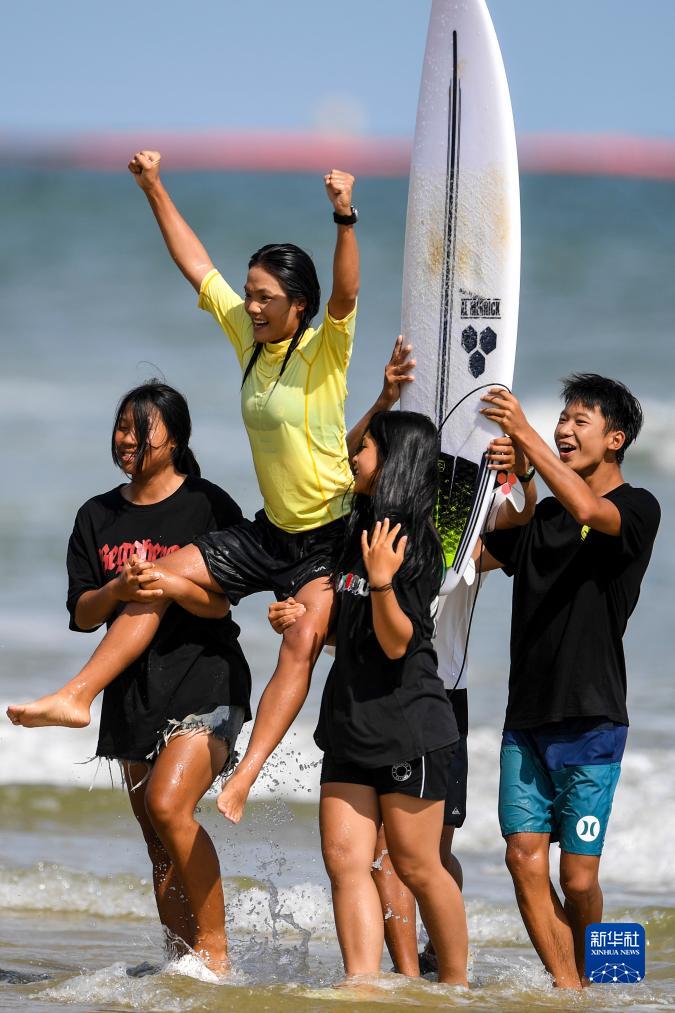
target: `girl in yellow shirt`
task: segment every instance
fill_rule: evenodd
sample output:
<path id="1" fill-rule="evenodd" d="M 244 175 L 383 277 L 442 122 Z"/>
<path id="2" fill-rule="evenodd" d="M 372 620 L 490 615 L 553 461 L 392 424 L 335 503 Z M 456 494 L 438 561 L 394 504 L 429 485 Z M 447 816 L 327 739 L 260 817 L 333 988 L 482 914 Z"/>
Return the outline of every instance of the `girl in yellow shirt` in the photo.
<path id="1" fill-rule="evenodd" d="M 126 607 L 81 672 L 57 692 L 27 705 L 10 707 L 7 712 L 14 724 L 85 726 L 93 698 L 149 645 L 167 607 L 173 585 L 188 579 L 196 586 L 194 594 L 224 593 L 233 605 L 247 594 L 271 589 L 280 600 L 291 595 L 306 607 L 305 615 L 284 634 L 277 666 L 261 698 L 248 750 L 218 799 L 219 810 L 233 822 L 239 822 L 248 793 L 263 764 L 294 719 L 306 697 L 314 664 L 324 642 L 335 597 L 329 579 L 336 550 L 341 546 L 351 480 L 345 437 L 344 410 L 347 370 L 351 353 L 359 279 L 359 254 L 353 226 L 357 216 L 351 202 L 353 176 L 335 169 L 323 178 L 337 227 L 332 290 L 321 325 L 315 329 L 310 325 L 320 306 L 320 289 L 312 258 L 291 243 L 264 246 L 250 258 L 243 299 L 237 296 L 214 267 L 204 246 L 177 210 L 159 177 L 160 153 L 142 150 L 133 157 L 128 166 L 147 198 L 174 261 L 199 294 L 199 306 L 211 312 L 233 345 L 243 372 L 241 388 L 242 410 L 265 507 L 252 520 L 204 537 L 156 563 L 149 601 Z"/>

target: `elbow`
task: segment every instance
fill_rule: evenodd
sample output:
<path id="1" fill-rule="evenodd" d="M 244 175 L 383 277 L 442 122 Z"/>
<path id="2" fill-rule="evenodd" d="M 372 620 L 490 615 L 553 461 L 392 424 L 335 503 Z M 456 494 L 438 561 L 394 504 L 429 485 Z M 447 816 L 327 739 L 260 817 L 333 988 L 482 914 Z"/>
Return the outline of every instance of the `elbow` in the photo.
<path id="1" fill-rule="evenodd" d="M 576 507 L 570 511 L 576 522 L 582 527 L 592 527 L 595 519 L 592 510 L 585 505 L 581 505 Z"/>
<path id="2" fill-rule="evenodd" d="M 579 496 L 575 501 L 571 501 L 566 504 L 568 511 L 580 526 L 585 526 L 592 527 L 596 518 L 596 507 L 595 497 L 591 495 L 590 497 L 583 496 Z"/>
<path id="3" fill-rule="evenodd" d="M 230 613 L 230 604 L 228 599 L 223 596 L 223 600 L 213 605 L 211 611 L 211 618 L 219 620 L 223 619 Z"/>
<path id="4" fill-rule="evenodd" d="M 388 659 L 393 661 L 400 660 L 406 655 L 409 644 L 409 640 L 404 643 L 390 644 L 385 648 L 383 648 L 385 654 Z"/>

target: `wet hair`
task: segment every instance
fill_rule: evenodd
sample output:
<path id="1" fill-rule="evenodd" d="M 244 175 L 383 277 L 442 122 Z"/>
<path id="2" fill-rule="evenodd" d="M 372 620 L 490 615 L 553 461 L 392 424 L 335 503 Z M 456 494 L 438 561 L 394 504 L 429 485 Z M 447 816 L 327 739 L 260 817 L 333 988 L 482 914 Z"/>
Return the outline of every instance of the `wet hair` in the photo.
<path id="1" fill-rule="evenodd" d="M 436 575 L 440 585 L 443 571 L 443 555 L 440 540 L 433 522 L 433 514 L 438 492 L 438 470 L 439 440 L 437 428 L 427 416 L 409 411 L 385 411 L 374 414 L 367 429 L 377 448 L 378 468 L 373 480 L 371 495 L 356 494 L 353 499 L 342 554 L 336 566 L 335 575 L 361 556 L 361 533 L 364 529 L 370 531 L 375 522 L 388 516 L 391 526 L 401 522 L 401 534 L 409 535 L 404 561 L 393 582 L 414 580 L 424 572 Z"/>
<path id="2" fill-rule="evenodd" d="M 168 436 L 175 444 L 172 454 L 173 463 L 178 472 L 199 477 L 201 473 L 198 463 L 189 445 L 191 433 L 191 419 L 186 399 L 179 391 L 153 377 L 145 383 L 127 392 L 119 402 L 114 420 L 111 443 L 112 458 L 116 466 L 121 467 L 115 444 L 115 434 L 121 423 L 122 417 L 129 407 L 132 411 L 137 444 L 136 463 L 138 470 L 142 468 L 149 443 L 149 434 L 155 413 L 160 416 L 167 430 Z"/>
<path id="3" fill-rule="evenodd" d="M 617 464 L 622 462 L 626 450 L 637 437 L 643 424 L 643 412 L 639 401 L 623 383 L 592 373 L 574 373 L 562 380 L 563 385 L 561 395 L 565 407 L 577 402 L 590 410 L 597 407 L 605 420 L 605 432 L 622 431 L 625 435 L 625 441 L 622 447 L 615 451 Z"/>
<path id="4" fill-rule="evenodd" d="M 248 269 L 258 265 L 276 279 L 286 295 L 291 300 L 304 300 L 305 306 L 298 327 L 290 343 L 282 364 L 277 381 L 281 377 L 292 354 L 320 307 L 321 295 L 320 287 L 314 264 L 310 256 L 298 246 L 288 244 L 269 244 L 262 247 L 251 256 L 248 265 Z M 245 369 L 242 381 L 243 386 L 262 351 L 263 345 L 257 342 Z"/>

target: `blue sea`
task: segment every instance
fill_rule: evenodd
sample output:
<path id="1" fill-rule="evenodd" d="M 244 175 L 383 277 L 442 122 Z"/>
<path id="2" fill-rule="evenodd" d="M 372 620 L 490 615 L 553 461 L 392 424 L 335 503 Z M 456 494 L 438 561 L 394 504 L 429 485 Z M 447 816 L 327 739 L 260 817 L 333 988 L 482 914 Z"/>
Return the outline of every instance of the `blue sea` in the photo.
<path id="1" fill-rule="evenodd" d="M 675 1007 L 673 860 L 675 833 L 675 728 L 672 681 L 675 466 L 675 339 L 674 184 L 595 178 L 523 177 L 523 266 L 516 391 L 540 432 L 550 437 L 558 412 L 559 379 L 571 370 L 596 371 L 624 380 L 642 400 L 647 424 L 624 464 L 628 481 L 651 488 L 663 505 L 663 521 L 649 571 L 626 637 L 631 728 L 602 867 L 606 919 L 647 925 L 647 977 L 640 985 L 600 985 L 577 997 L 553 991 L 528 941 L 514 902 L 496 817 L 498 753 L 507 682 L 510 583 L 501 573 L 490 577 L 479 599 L 470 651 L 470 773 L 467 823 L 454 839 L 465 873 L 472 967 L 469 994 L 385 976 L 373 1001 L 383 1008 L 459 1006 L 481 1009 L 647 1009 Z M 0 630 L 3 705 L 40 695 L 76 672 L 98 639 L 67 632 L 65 548 L 78 505 L 121 481 L 110 460 L 109 439 L 115 404 L 125 390 L 150 376 L 161 376 L 187 394 L 194 421 L 193 445 L 205 476 L 227 488 L 250 516 L 261 504 L 239 411 L 239 370 L 229 346 L 168 257 L 141 193 L 126 174 L 0 171 L 0 259 L 2 452 Z M 228 985 L 215 986 L 163 962 L 147 857 L 116 772 L 84 763 L 95 751 L 96 730 L 23 730 L 0 724 L 0 969 L 0 1008 L 16 1010 L 282 1010 L 364 1009 L 365 997 L 334 993 L 341 966 L 317 836 L 318 753 L 311 739 L 328 660 L 320 660 L 308 701 L 285 742 L 272 759 L 240 827 L 223 824 L 209 795 L 200 808 L 221 855 L 236 973 Z M 321 179 L 305 175 L 165 174 L 177 203 L 235 289 L 243 287 L 247 256 L 266 241 L 293 241 L 312 252 L 328 296 L 334 231 Z M 356 185 L 363 270 L 357 338 L 349 379 L 348 421 L 356 421 L 379 391 L 383 367 L 398 332 L 407 181 L 367 179 Z M 278 644 L 266 621 L 266 595 L 239 605 L 236 615 L 254 675 L 255 701 L 272 671 Z M 142 976 L 127 973 L 142 962 L 161 966 L 159 973 Z"/>

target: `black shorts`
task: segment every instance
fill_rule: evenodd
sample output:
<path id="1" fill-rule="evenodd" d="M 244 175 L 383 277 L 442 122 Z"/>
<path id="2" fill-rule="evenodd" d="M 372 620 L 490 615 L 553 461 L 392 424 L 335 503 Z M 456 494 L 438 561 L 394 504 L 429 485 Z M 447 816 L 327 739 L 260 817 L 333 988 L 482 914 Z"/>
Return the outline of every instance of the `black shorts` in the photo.
<path id="1" fill-rule="evenodd" d="M 441 801 L 446 799 L 448 784 L 448 775 L 452 762 L 451 757 L 455 746 L 451 745 L 428 752 L 421 757 L 376 768 L 368 768 L 352 763 L 341 763 L 335 760 L 328 754 L 324 754 L 320 780 L 321 784 L 340 782 L 368 786 L 374 789 L 378 796 L 391 793 L 398 793 L 432 801 Z"/>
<path id="2" fill-rule="evenodd" d="M 445 804 L 444 825 L 450 827 L 459 828 L 464 824 L 466 816 L 467 783 L 468 767 L 467 737 L 468 719 L 467 697 L 466 690 L 445 691 L 455 713 L 455 717 L 460 734 L 460 739 L 455 745 L 448 772 L 448 787 Z"/>
<path id="3" fill-rule="evenodd" d="M 234 606 L 247 595 L 263 591 L 272 591 L 279 601 L 294 595 L 309 581 L 331 575 L 343 543 L 345 523 L 343 518 L 306 532 L 289 533 L 271 524 L 264 511 L 259 511 L 253 521 L 247 520 L 228 528 L 201 536 L 194 543 L 201 552 L 209 572 Z"/>

